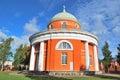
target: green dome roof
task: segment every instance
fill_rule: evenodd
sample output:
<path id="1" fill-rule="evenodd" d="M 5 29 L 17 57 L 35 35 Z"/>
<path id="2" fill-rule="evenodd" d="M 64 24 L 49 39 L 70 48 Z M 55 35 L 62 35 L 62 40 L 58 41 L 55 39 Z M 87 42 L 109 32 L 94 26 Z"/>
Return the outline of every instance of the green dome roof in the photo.
<path id="1" fill-rule="evenodd" d="M 51 21 L 60 20 L 70 20 L 77 21 L 77 19 L 71 14 L 67 12 L 66 11 L 64 7 L 63 12 L 61 12 L 57 14 L 54 16 L 53 17 L 51 20 Z"/>

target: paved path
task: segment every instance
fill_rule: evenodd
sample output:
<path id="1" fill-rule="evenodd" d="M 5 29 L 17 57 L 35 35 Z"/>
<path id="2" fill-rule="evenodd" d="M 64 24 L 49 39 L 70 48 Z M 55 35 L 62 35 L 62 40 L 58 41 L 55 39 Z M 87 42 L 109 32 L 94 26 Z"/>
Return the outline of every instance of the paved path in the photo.
<path id="1" fill-rule="evenodd" d="M 120 74 L 115 74 L 106 73 L 102 74 L 95 75 L 98 76 L 109 77 L 120 77 Z"/>

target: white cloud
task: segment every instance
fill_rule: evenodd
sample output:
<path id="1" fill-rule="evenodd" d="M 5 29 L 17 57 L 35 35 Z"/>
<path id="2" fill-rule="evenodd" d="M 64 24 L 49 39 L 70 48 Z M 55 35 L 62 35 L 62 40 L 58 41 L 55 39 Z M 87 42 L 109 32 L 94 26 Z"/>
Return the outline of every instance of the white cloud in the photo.
<path id="1" fill-rule="evenodd" d="M 25 44 L 29 46 L 30 45 L 29 42 L 29 35 L 25 35 L 21 37 L 12 36 L 13 39 L 14 37 L 14 40 L 11 45 L 12 47 L 12 51 L 14 52 L 22 43 L 24 45 Z"/>
<path id="2" fill-rule="evenodd" d="M 29 34 L 34 33 L 39 31 L 39 25 L 37 25 L 37 20 L 38 19 L 34 18 L 31 20 L 27 23 L 26 22 L 24 27 L 25 33 Z"/>
<path id="3" fill-rule="evenodd" d="M 117 26 L 112 30 L 115 35 L 120 35 L 120 26 Z"/>
<path id="4" fill-rule="evenodd" d="M 83 25 L 82 24 L 82 29 L 86 30 L 95 34 L 99 37 L 99 53 L 101 58 L 101 49 L 104 44 L 104 41 L 110 41 L 108 42 L 113 44 L 110 44 L 110 47 L 113 47 L 111 48 L 114 52 L 115 54 L 116 49 L 116 45 L 119 44 L 120 40 L 120 39 L 117 38 L 119 37 L 117 37 L 120 33 L 120 10 L 119 12 L 120 6 L 120 0 L 94 0 L 90 1 L 85 3 L 86 4 L 76 3 L 78 4 L 77 6 L 77 10 L 75 6 L 76 14 L 77 16 L 78 14 L 78 19 Z M 81 6 L 78 5 L 81 4 Z M 117 36 L 115 36 L 116 34 Z M 85 23 L 82 23 L 83 22 Z"/>
<path id="5" fill-rule="evenodd" d="M 29 40 L 29 35 L 24 35 L 20 37 L 14 36 L 8 36 L 7 34 L 0 31 L 0 39 L 5 39 L 10 37 L 14 38 L 14 40 L 11 44 L 12 48 L 11 46 L 11 50 L 14 54 L 15 52 L 15 51 L 22 43 L 24 45 L 25 44 L 29 46 L 30 45 Z"/>
<path id="6" fill-rule="evenodd" d="M 0 38 L 2 39 L 6 39 L 7 37 L 8 36 L 4 33 L 0 31 Z"/>
<path id="7" fill-rule="evenodd" d="M 24 32 L 27 34 L 22 35 L 24 36 L 19 37 L 12 35 L 14 36 L 10 36 L 15 39 L 14 40 L 11 45 L 12 46 L 12 50 L 14 53 L 16 49 L 22 44 L 24 45 L 25 44 L 29 46 L 30 45 L 29 40 L 30 35 L 34 33 L 39 31 L 39 25 L 37 25 L 37 18 L 34 17 L 34 18 L 27 23 L 25 23 L 24 28 Z"/>
<path id="8" fill-rule="evenodd" d="M 94 22 L 92 31 L 90 31 L 97 35 L 101 35 L 106 34 L 108 33 L 107 29 L 103 22 L 103 18 L 105 18 L 101 15 L 97 15 L 93 16 L 95 18 L 93 18 L 95 22 Z"/>

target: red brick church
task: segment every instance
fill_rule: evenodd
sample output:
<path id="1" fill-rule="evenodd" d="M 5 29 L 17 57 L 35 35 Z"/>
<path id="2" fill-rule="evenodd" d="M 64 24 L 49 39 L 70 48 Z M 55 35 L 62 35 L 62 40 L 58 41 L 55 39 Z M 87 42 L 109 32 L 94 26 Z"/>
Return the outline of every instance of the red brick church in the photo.
<path id="1" fill-rule="evenodd" d="M 29 67 L 29 71 L 99 71 L 98 54 L 98 37 L 96 36 L 95 35 L 83 30 L 81 30 L 81 24 L 80 24 L 75 16 L 65 10 L 65 8 L 63 8 L 63 11 L 54 15 L 48 24 L 47 27 L 48 30 L 36 33 L 31 36 L 30 35 L 31 50 L 30 63 Z"/>

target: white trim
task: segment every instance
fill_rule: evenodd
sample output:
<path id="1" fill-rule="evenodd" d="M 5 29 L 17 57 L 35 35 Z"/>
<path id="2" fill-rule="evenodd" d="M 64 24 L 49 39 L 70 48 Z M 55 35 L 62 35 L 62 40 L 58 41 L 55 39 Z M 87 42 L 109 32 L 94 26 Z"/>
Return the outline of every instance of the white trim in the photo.
<path id="1" fill-rule="evenodd" d="M 98 61 L 97 50 L 96 45 L 94 45 L 94 59 L 95 71 L 99 71 L 98 65 Z"/>
<path id="2" fill-rule="evenodd" d="M 67 40 L 63 40 L 59 41 L 56 45 L 56 50 L 73 50 L 73 48 L 72 43 Z M 71 49 L 60 49 L 58 48 L 59 46 L 62 42 L 67 42 L 71 47 Z"/>
<path id="3" fill-rule="evenodd" d="M 40 55 L 41 57 L 40 53 L 41 47 L 41 43 L 39 43 L 40 47 L 39 48 L 39 56 L 38 60 L 39 58 L 38 63 L 38 71 L 41 71 L 41 65 L 40 62 L 41 61 L 40 57 L 41 59 Z"/>
<path id="4" fill-rule="evenodd" d="M 32 71 L 34 70 L 35 64 L 34 66 L 35 60 L 35 53 L 34 55 L 35 50 L 35 46 L 33 44 L 32 46 L 30 59 L 30 63 L 29 70 Z"/>
<path id="5" fill-rule="evenodd" d="M 88 72 L 90 65 L 89 63 L 90 63 L 89 59 L 90 61 L 89 56 L 89 47 L 88 42 L 85 42 L 85 50 L 86 62 L 86 69 Z"/>
<path id="6" fill-rule="evenodd" d="M 39 59 L 39 66 L 38 71 L 43 71 L 43 66 L 44 62 L 43 64 L 44 58 L 44 42 L 40 42 L 40 46 Z"/>
<path id="7" fill-rule="evenodd" d="M 92 43 L 96 45 L 98 45 L 98 40 L 96 36 L 86 32 L 82 32 L 78 31 L 80 32 L 76 31 L 67 31 L 66 33 L 66 30 L 62 30 L 61 32 L 59 31 L 51 31 L 53 32 L 49 31 L 45 32 L 36 34 L 30 37 L 30 42 L 33 44 L 37 42 L 39 42 L 52 39 L 70 39 L 79 40 L 86 41 L 90 43 Z"/>

